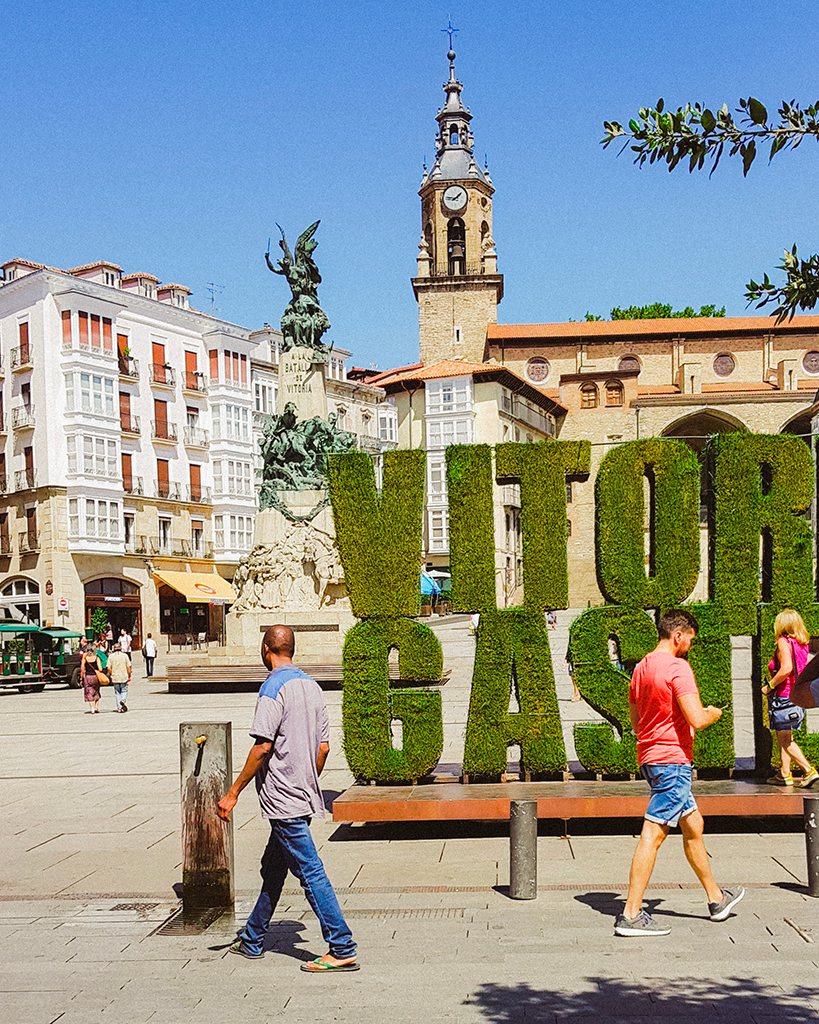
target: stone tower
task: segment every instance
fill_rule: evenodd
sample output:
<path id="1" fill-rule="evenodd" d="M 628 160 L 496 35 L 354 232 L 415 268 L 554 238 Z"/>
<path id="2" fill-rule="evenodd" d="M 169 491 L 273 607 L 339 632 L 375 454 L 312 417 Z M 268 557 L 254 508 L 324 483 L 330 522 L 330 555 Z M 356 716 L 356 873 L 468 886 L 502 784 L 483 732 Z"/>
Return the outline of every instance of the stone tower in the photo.
<path id="1" fill-rule="evenodd" d="M 428 365 L 447 358 L 463 357 L 470 361 L 482 362 L 488 324 L 497 322 L 497 305 L 503 294 L 503 277 L 497 271 L 497 257 L 492 232 L 492 197 L 494 190 L 487 167 L 481 168 L 473 156 L 472 114 L 461 102 L 462 85 L 455 76 L 455 53 L 451 48 L 447 55 L 450 65 L 449 81 L 443 86 L 447 100 L 437 115 L 436 159 L 430 172 L 425 167 L 421 188 L 422 235 L 419 247 L 417 276 L 412 282 L 419 309 L 421 362 Z"/>

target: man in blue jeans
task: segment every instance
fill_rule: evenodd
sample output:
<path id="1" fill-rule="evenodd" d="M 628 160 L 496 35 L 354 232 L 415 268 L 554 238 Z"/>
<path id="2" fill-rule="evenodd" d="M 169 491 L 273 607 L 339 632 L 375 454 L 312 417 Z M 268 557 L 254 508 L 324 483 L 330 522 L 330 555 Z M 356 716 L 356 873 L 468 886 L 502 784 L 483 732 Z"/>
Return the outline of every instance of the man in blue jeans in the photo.
<path id="1" fill-rule="evenodd" d="M 292 663 L 296 640 L 290 627 L 274 624 L 266 632 L 261 647 L 262 660 L 270 672 L 259 693 L 251 733 L 255 741 L 242 771 L 218 806 L 219 817 L 228 820 L 241 792 L 254 777 L 263 817 L 270 820 L 271 834 L 261 862 L 262 890 L 248 921 L 230 951 L 249 958 L 262 958 L 265 935 L 289 869 L 297 877 L 318 919 L 330 953 L 302 965 L 303 972 L 318 973 L 359 970 L 355 943 L 313 842 L 309 827 L 312 816 L 325 814 L 318 778 L 329 754 L 329 724 L 323 696 L 318 684 Z"/>

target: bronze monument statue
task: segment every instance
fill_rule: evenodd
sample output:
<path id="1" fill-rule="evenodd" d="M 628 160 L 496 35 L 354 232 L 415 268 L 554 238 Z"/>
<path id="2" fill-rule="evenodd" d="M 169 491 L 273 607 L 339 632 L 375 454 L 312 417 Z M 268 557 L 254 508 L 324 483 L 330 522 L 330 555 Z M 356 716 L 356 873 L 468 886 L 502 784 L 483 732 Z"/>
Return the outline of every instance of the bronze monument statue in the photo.
<path id="1" fill-rule="evenodd" d="M 273 265 L 268 251 L 265 256 L 268 267 L 272 272 L 286 277 L 292 293 L 292 298 L 281 317 L 281 327 L 284 339 L 281 351 L 286 352 L 295 347 L 301 347 L 312 350 L 317 357 L 326 359 L 328 348 L 320 340 L 330 326 L 330 321 L 317 301 L 317 290 L 321 277 L 312 255 L 318 244 L 313 237 L 320 223 L 316 221 L 299 236 L 295 249 L 295 260 L 290 250 L 283 229 L 278 225 L 281 235 L 279 245 L 285 255 Z"/>

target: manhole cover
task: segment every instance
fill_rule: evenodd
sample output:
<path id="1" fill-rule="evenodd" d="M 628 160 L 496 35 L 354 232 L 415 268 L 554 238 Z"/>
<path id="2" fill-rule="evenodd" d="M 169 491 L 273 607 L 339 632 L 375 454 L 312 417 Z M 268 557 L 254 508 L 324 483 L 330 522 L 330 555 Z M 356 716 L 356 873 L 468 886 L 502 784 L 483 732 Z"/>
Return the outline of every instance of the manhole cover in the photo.
<path id="1" fill-rule="evenodd" d="M 180 909 L 173 914 L 162 924 L 150 934 L 157 935 L 170 935 L 201 934 L 217 920 L 225 914 L 232 913 L 232 909 L 222 908 L 205 908 L 193 910 Z"/>

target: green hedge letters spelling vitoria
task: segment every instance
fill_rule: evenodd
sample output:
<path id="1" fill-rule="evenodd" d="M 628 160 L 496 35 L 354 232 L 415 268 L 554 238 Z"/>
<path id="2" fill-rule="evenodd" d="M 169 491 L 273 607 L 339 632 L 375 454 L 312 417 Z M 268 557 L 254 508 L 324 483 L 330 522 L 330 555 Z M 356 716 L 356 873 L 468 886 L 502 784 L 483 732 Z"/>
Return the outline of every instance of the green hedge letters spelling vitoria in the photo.
<path id="1" fill-rule="evenodd" d="M 570 655 L 580 693 L 602 720 L 574 727 L 575 748 L 587 770 L 616 776 L 636 771 L 636 747 L 628 715 L 629 670 L 656 644 L 655 614 L 674 607 L 689 607 L 701 626 L 689 656 L 704 701 L 727 709 L 717 725 L 695 735 L 695 765 L 700 769 L 727 769 L 734 765 L 731 660 L 731 636 L 753 636 L 757 766 L 770 764 L 771 744 L 759 691 L 774 645 L 773 622 L 778 610 L 792 606 L 819 633 L 819 606 L 815 601 L 811 531 L 803 516 L 813 499 L 814 461 L 809 447 L 796 436 L 734 433 L 713 438 L 704 456 L 713 482 L 708 602 L 688 603 L 700 573 L 700 465 L 694 452 L 679 439 L 651 438 L 626 443 L 606 453 L 595 479 L 595 558 L 599 587 L 608 603 L 579 615 L 571 628 Z M 567 608 L 569 591 L 566 531 L 566 481 L 589 477 L 589 442 L 452 446 L 446 452 L 453 606 L 459 611 L 480 613 L 462 771 L 471 777 L 497 777 L 506 770 L 509 745 L 519 746 L 522 769 L 534 777 L 552 777 L 566 768 L 566 756 L 556 695 L 545 608 Z M 424 511 L 425 453 L 414 450 L 386 453 L 380 494 L 370 457 L 358 452 L 330 458 L 329 479 L 338 545 L 353 611 L 361 621 L 347 635 L 344 650 L 344 746 L 350 768 L 360 780 L 414 781 L 434 769 L 443 747 L 440 644 L 432 631 L 411 617 L 417 614 Z M 520 486 L 524 598 L 520 607 L 498 608 L 493 488 L 507 483 Z M 819 735 L 803 731 L 798 740 L 810 759 L 819 759 Z M 402 686 L 390 684 L 389 651 L 397 648 Z"/>

